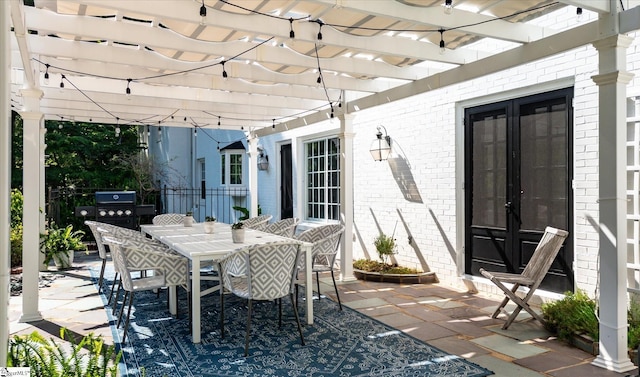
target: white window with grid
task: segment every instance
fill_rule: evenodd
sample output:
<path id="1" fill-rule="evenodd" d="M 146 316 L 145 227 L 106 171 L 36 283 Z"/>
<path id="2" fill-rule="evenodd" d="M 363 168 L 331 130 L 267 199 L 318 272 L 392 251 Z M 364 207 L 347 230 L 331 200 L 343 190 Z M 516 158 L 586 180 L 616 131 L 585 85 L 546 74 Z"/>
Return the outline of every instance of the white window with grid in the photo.
<path id="1" fill-rule="evenodd" d="M 221 184 L 224 186 L 239 186 L 243 184 L 243 157 L 244 151 L 240 152 L 226 151 L 221 156 Z"/>
<path id="2" fill-rule="evenodd" d="M 306 166 L 305 171 L 305 219 L 313 221 L 338 221 L 340 212 L 340 142 L 338 138 L 335 137 L 331 138 L 325 138 L 306 142 L 304 150 Z"/>

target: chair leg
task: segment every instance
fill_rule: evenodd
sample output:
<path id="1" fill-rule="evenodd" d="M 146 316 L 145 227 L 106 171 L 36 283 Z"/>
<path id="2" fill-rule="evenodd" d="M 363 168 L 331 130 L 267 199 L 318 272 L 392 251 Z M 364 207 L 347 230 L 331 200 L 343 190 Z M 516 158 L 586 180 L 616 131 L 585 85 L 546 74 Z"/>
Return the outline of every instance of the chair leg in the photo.
<path id="1" fill-rule="evenodd" d="M 339 310 L 342 310 L 342 306 L 341 303 L 337 286 L 334 275 L 334 272 L 332 268 L 331 270 L 331 275 L 335 291 L 339 306 Z"/>
<path id="2" fill-rule="evenodd" d="M 119 293 L 120 292 L 121 284 L 120 279 L 118 282 L 117 290 L 116 288 L 115 295 L 112 310 L 112 314 L 115 314 L 116 310 L 117 310 Z"/>
<path id="3" fill-rule="evenodd" d="M 119 274 L 116 272 L 114 276 L 114 279 L 112 283 L 111 291 L 109 297 L 109 299 L 107 305 L 111 305 L 112 300 L 115 289 L 116 284 L 119 282 Z"/>
<path id="4" fill-rule="evenodd" d="M 505 296 L 505 297 L 500 304 L 496 309 L 492 316 L 492 318 L 497 318 L 498 316 L 502 311 L 511 299 L 507 296 Z M 520 286 L 521 285 L 517 283 L 515 284 L 514 284 L 511 290 L 511 292 L 515 294 Z"/>
<path id="5" fill-rule="evenodd" d="M 221 338 L 225 339 L 224 338 L 225 336 L 224 327 L 224 294 L 223 289 L 221 286 L 220 293 L 220 330 Z"/>
<path id="6" fill-rule="evenodd" d="M 319 301 L 321 297 L 320 290 L 320 285 L 319 274 L 317 271 L 316 273 L 317 290 L 318 294 L 318 299 Z"/>
<path id="7" fill-rule="evenodd" d="M 102 263 L 101 270 L 99 278 L 98 287 L 98 293 L 100 293 L 102 289 L 102 285 L 104 278 L 104 274 L 107 260 L 103 258 Z"/>
<path id="8" fill-rule="evenodd" d="M 124 310 L 126 303 L 130 293 L 127 291 L 125 291 L 124 297 L 123 299 L 123 303 L 120 309 L 119 315 L 116 327 L 118 328 L 120 326 Z"/>
<path id="9" fill-rule="evenodd" d="M 298 329 L 301 340 L 301 345 L 305 345 L 302 329 L 298 313 L 296 305 L 295 306 L 293 299 L 293 297 L 290 293 L 290 298 L 291 300 Z"/>
<path id="10" fill-rule="evenodd" d="M 252 300 L 250 299 L 249 298 L 248 303 L 247 322 L 246 326 L 245 345 L 245 349 L 244 356 L 247 357 L 248 353 L 250 337 L 251 318 L 252 312 Z"/>
<path id="11" fill-rule="evenodd" d="M 122 340 L 122 344 L 124 344 L 128 330 L 130 321 L 131 310 L 134 294 L 133 290 L 130 294 L 126 321 L 124 327 L 124 331 Z M 124 307 L 124 303 L 123 301 L 123 305 Z"/>

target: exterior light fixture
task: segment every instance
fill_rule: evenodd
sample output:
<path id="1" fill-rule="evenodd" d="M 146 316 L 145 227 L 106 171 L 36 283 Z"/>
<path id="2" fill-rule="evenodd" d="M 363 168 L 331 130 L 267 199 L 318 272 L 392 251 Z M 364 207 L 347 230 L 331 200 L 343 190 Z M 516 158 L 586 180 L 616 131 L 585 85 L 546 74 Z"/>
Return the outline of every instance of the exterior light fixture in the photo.
<path id="1" fill-rule="evenodd" d="M 381 125 L 377 127 L 378 131 L 374 140 L 371 145 L 370 152 L 372 156 L 375 161 L 380 161 L 387 160 L 391 152 L 391 139 L 388 135 L 385 127 Z M 382 129 L 383 129 L 385 133 L 383 138 Z"/>
<path id="2" fill-rule="evenodd" d="M 257 165 L 259 170 L 263 171 L 268 170 L 269 166 L 269 163 L 268 156 L 261 151 L 259 155 L 258 156 Z"/>

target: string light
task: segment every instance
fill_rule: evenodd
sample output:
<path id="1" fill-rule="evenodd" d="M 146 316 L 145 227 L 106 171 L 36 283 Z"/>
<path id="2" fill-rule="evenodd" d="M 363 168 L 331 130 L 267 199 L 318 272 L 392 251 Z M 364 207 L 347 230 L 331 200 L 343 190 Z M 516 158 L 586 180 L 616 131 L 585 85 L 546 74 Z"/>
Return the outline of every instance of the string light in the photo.
<path id="1" fill-rule="evenodd" d="M 128 96 L 132 95 L 131 94 L 130 84 L 132 80 L 133 79 L 129 78 L 127 80 L 126 95 Z"/>
<path id="2" fill-rule="evenodd" d="M 275 129 L 275 119 L 276 118 L 272 119 L 272 129 Z"/>
<path id="3" fill-rule="evenodd" d="M 117 124 L 115 130 L 115 136 L 117 137 L 119 136 L 121 131 L 119 125 L 119 119 L 121 118 L 117 117 L 116 116 L 116 120 Z"/>
<path id="4" fill-rule="evenodd" d="M 48 70 L 49 68 L 49 64 L 45 64 L 46 70 L 44 76 L 44 84 L 47 85 L 49 84 L 49 74 Z"/>
<path id="5" fill-rule="evenodd" d="M 222 67 L 222 76 L 225 80 L 228 76 L 228 75 L 225 69 L 225 65 L 226 61 L 224 59 L 221 63 Z"/>
<path id="6" fill-rule="evenodd" d="M 583 13 L 583 9 L 581 7 L 577 7 L 576 10 L 576 18 L 577 22 L 580 22 L 582 19 Z"/>
<path id="7" fill-rule="evenodd" d="M 221 124 L 221 118 L 222 117 L 218 116 L 218 121 L 217 124 L 219 128 Z"/>
<path id="8" fill-rule="evenodd" d="M 291 39 L 295 38 L 295 33 L 293 29 L 293 18 L 289 18 L 290 26 L 290 31 L 289 35 Z"/>
<path id="9" fill-rule="evenodd" d="M 197 130 L 198 132 L 197 127 L 198 126 L 194 127 L 194 137 L 197 137 Z"/>
<path id="10" fill-rule="evenodd" d="M 319 25 L 319 31 L 317 35 L 317 39 L 320 40 L 324 39 L 321 31 L 322 27 L 324 24 L 324 22 L 320 20 L 316 20 L 316 21 Z"/>
<path id="11" fill-rule="evenodd" d="M 444 10 L 445 14 L 451 15 L 453 8 L 452 0 L 445 0 L 444 6 Z"/>
<path id="12" fill-rule="evenodd" d="M 439 41 L 440 53 L 441 54 L 445 53 L 446 49 L 445 47 L 445 43 L 443 37 L 444 32 L 445 30 L 441 28 L 441 29 L 438 30 L 440 34 L 441 38 L 440 43 Z"/>
<path id="13" fill-rule="evenodd" d="M 200 24 L 203 25 L 206 23 L 207 11 L 206 7 L 204 3 L 204 0 L 202 0 L 202 5 L 200 8 L 199 14 L 201 18 Z"/>
<path id="14" fill-rule="evenodd" d="M 64 84 L 63 80 L 66 78 L 64 74 L 62 74 L 61 77 L 61 79 L 59 87 L 62 89 L 64 89 Z"/>

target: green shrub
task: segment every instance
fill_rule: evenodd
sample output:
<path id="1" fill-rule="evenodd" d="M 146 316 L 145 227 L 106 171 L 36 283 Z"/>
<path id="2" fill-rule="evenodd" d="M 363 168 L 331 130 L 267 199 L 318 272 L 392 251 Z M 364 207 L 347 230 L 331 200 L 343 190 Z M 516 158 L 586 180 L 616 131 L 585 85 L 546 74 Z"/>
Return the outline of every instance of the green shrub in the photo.
<path id="1" fill-rule="evenodd" d="M 48 340 L 37 332 L 22 336 L 17 335 L 9 340 L 7 367 L 30 367 L 31 375 L 43 377 L 117 377 L 117 366 L 121 356 L 121 352 L 115 353 L 115 346 L 105 346 L 101 336 L 95 336 L 91 333 L 85 336 L 77 344 L 74 338 L 67 332 L 64 327 L 60 331 L 60 337 L 71 343 L 71 347 L 61 342 L 57 342 L 53 339 Z"/>
<path id="2" fill-rule="evenodd" d="M 547 329 L 558 334 L 560 339 L 567 340 L 573 335 L 578 334 L 584 334 L 590 336 L 594 341 L 598 341 L 599 337 L 599 321 L 596 315 L 596 302 L 581 291 L 575 293 L 567 292 L 565 297 L 561 300 L 543 304 L 542 310 L 546 323 Z"/>
<path id="3" fill-rule="evenodd" d="M 22 265 L 22 251 L 23 229 L 22 221 L 23 211 L 23 194 L 18 190 L 14 188 L 11 192 L 10 221 L 11 228 L 10 233 L 11 257 L 11 267 L 17 267 Z"/>
<path id="4" fill-rule="evenodd" d="M 381 232 L 374 240 L 374 245 L 376 248 L 378 255 L 380 259 L 383 263 L 387 263 L 388 258 L 395 253 L 396 249 L 395 239 L 391 236 L 389 236 Z"/>

